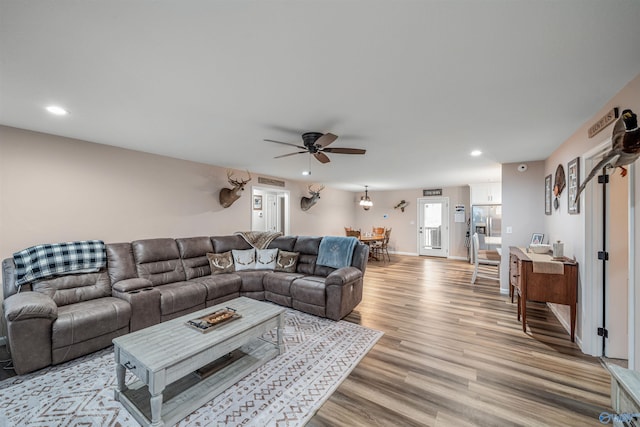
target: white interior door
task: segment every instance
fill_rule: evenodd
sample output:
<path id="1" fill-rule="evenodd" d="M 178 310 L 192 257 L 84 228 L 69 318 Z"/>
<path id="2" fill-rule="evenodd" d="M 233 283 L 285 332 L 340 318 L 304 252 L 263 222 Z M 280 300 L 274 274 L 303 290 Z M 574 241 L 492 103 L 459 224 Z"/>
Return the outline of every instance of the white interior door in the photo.
<path id="1" fill-rule="evenodd" d="M 444 257 L 448 257 L 449 247 L 449 200 L 445 197 L 429 197 L 418 199 L 418 251 L 419 255 Z"/>
<path id="2" fill-rule="evenodd" d="M 277 203 L 277 194 L 273 193 L 266 193 L 266 198 L 265 209 L 266 231 L 276 232 L 281 230 L 278 230 L 279 223 L 278 222 L 279 210 L 279 206 Z"/>

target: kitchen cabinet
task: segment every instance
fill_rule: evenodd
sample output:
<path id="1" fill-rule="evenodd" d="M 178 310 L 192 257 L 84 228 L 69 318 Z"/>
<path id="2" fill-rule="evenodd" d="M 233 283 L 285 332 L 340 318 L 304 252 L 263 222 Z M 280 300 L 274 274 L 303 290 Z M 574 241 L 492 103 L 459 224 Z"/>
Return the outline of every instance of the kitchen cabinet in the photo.
<path id="1" fill-rule="evenodd" d="M 470 193 L 471 205 L 502 204 L 501 191 L 501 185 L 500 181 L 495 183 L 470 184 Z"/>

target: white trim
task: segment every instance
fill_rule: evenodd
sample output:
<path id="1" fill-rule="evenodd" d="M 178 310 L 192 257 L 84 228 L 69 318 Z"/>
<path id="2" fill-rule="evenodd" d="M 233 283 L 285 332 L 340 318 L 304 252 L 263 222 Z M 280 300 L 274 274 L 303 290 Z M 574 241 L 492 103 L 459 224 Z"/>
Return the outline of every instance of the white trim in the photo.
<path id="1" fill-rule="evenodd" d="M 419 254 L 418 253 L 410 252 L 391 251 L 390 251 L 388 252 L 391 254 L 405 255 L 410 256 L 419 256 Z"/>
<path id="2" fill-rule="evenodd" d="M 628 351 L 628 368 L 632 370 L 636 369 L 635 339 L 636 309 L 635 288 L 636 284 L 635 275 L 635 235 L 636 231 L 635 222 L 635 166 L 632 164 L 627 167 L 628 171 L 627 178 L 629 181 L 628 188 L 629 206 L 628 229 L 629 233 L 628 254 Z"/>
<path id="3" fill-rule="evenodd" d="M 468 257 L 454 256 L 448 256 L 447 259 L 458 260 L 469 262 L 469 258 Z"/>
<path id="4" fill-rule="evenodd" d="M 560 313 L 557 308 L 557 304 L 549 303 L 545 304 L 555 316 L 559 322 L 568 333 L 570 334 L 571 328 L 569 323 L 562 313 Z"/>

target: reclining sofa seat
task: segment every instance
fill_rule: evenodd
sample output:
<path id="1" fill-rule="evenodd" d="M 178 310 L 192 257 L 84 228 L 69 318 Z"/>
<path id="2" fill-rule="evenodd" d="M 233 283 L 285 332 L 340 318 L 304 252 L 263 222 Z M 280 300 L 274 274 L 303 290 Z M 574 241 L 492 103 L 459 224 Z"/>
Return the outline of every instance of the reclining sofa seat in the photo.
<path id="1" fill-rule="evenodd" d="M 168 238 L 139 240 L 129 243 L 106 244 L 107 268 L 95 273 L 68 274 L 23 285 L 20 294 L 15 290 L 15 267 L 12 257 L 3 261 L 4 314 L 15 371 L 20 375 L 53 364 L 58 364 L 109 346 L 113 338 L 241 296 L 270 301 L 280 305 L 336 320 L 346 316 L 362 300 L 363 278 L 368 257 L 368 246 L 359 243 L 354 250 L 351 266 L 339 269 L 316 265 L 321 237 L 295 236 L 282 236 L 273 240 L 267 248 L 300 253 L 295 273 L 267 270 L 247 270 L 212 275 L 206 254 L 210 252 L 221 253 L 237 249 L 251 249 L 251 245 L 239 235 L 172 239 Z"/>
<path id="2" fill-rule="evenodd" d="M 132 307 L 125 301 L 111 296 L 111 288 L 107 270 L 103 269 L 95 273 L 70 274 L 41 280 L 22 286 L 21 293 L 16 293 L 15 282 L 15 266 L 12 259 L 5 259 L 3 263 L 4 314 L 14 369 L 19 374 L 30 372 L 50 365 L 64 362 L 109 346 L 114 338 L 128 333 Z"/>

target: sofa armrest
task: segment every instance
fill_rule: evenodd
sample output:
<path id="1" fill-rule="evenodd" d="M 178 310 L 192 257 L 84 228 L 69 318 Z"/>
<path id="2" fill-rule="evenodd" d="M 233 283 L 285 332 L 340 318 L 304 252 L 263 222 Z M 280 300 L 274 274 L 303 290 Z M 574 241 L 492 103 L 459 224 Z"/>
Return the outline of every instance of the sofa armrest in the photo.
<path id="1" fill-rule="evenodd" d="M 4 308 L 5 318 L 10 322 L 37 318 L 55 320 L 57 317 L 57 306 L 52 298 L 41 293 L 29 291 L 16 294 L 4 300 Z"/>
<path id="2" fill-rule="evenodd" d="M 325 286 L 336 285 L 341 286 L 345 284 L 349 283 L 362 278 L 363 274 L 362 271 L 355 267 L 344 267 L 334 271 L 327 276 L 325 280 Z"/>
<path id="3" fill-rule="evenodd" d="M 327 318 L 334 320 L 339 320 L 351 312 L 362 300 L 363 286 L 363 272 L 355 267 L 345 267 L 336 270 L 327 276 L 325 280 L 326 298 L 325 314 Z"/>
<path id="4" fill-rule="evenodd" d="M 4 300 L 3 305 L 10 351 L 15 372 L 20 375 L 45 367 L 52 363 L 52 327 L 58 316 L 57 304 L 51 298 L 41 293 L 29 291 L 15 294 Z"/>
<path id="5" fill-rule="evenodd" d="M 112 289 L 121 293 L 139 290 L 153 286 L 152 282 L 147 279 L 141 278 L 132 278 L 119 281 L 112 286 Z"/>
<path id="6" fill-rule="evenodd" d="M 135 289 L 132 286 L 130 291 L 122 292 L 114 288 L 113 292 L 113 296 L 128 302 L 130 304 L 132 312 L 129 325 L 130 327 L 129 333 L 160 323 L 161 319 L 160 306 L 160 292 L 158 289 L 151 287 L 151 282 L 145 279 L 139 279 L 146 281 L 147 287 Z M 135 279 L 129 279 L 118 283 L 129 281 Z"/>

